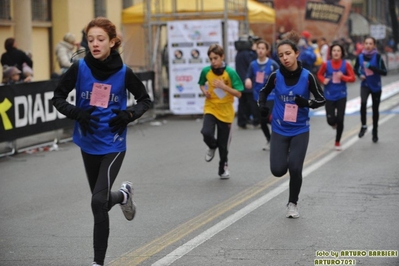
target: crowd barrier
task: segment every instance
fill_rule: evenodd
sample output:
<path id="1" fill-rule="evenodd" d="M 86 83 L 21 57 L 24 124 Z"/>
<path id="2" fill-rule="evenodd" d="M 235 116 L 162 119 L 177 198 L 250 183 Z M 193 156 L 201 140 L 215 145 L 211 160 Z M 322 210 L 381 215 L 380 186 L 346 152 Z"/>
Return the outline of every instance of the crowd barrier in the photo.
<path id="1" fill-rule="evenodd" d="M 41 145 L 43 140 L 43 135 L 54 136 L 54 140 L 50 139 L 44 143 L 52 142 L 56 143 L 61 142 L 63 138 L 71 138 L 71 131 L 66 134 L 60 134 L 60 130 L 73 128 L 74 121 L 68 119 L 54 108 L 51 101 L 55 87 L 57 86 L 58 80 L 50 80 L 34 82 L 0 86 L 0 116 L 1 120 L 0 129 L 0 142 L 5 147 L 0 149 L 0 156 L 13 154 L 23 147 L 17 147 L 18 141 L 19 140 L 29 137 L 32 141 L 26 142 L 28 146 Z M 140 80 L 144 83 L 152 101 L 154 101 L 154 91 L 153 84 L 155 84 L 155 74 L 152 70 L 145 72 L 140 72 L 136 73 Z M 130 94 L 128 94 L 128 106 L 135 105 L 135 98 Z M 69 94 L 68 101 L 74 104 L 75 93 L 75 89 Z M 35 136 L 38 136 L 37 141 L 35 141 Z"/>

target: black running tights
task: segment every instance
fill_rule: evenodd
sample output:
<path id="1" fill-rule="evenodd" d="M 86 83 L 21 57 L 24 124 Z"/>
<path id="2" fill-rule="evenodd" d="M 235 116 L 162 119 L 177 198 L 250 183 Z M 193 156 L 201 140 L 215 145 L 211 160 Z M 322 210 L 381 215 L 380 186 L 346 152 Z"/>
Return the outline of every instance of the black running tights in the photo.
<path id="1" fill-rule="evenodd" d="M 381 95 L 382 91 L 376 92 L 371 92 L 370 88 L 365 87 L 361 87 L 361 93 L 360 91 L 361 97 L 361 106 L 360 110 L 361 116 L 361 120 L 362 126 L 368 125 L 367 124 L 367 116 L 366 118 L 367 112 L 366 114 L 367 108 L 367 100 L 370 94 L 371 94 L 372 103 L 373 123 L 373 130 L 377 130 L 378 126 L 379 114 L 379 108 Z"/>
<path id="2" fill-rule="evenodd" d="M 94 248 L 94 261 L 98 264 L 103 265 L 108 244 L 109 230 L 109 219 L 108 212 L 115 204 L 123 202 L 124 197 L 121 191 L 111 192 L 112 186 L 116 178 L 122 164 L 125 154 L 125 152 L 112 153 L 103 155 L 94 155 L 88 154 L 82 151 L 82 155 L 87 176 L 90 187 L 92 193 L 91 206 L 94 218 L 93 246 Z"/>
<path id="3" fill-rule="evenodd" d="M 203 126 L 201 132 L 203 136 L 203 139 L 205 143 L 210 149 L 214 149 L 218 148 L 219 150 L 220 161 L 219 162 L 219 175 L 220 172 L 228 161 L 228 149 L 231 138 L 231 124 L 223 122 L 219 120 L 214 116 L 210 114 L 205 114 L 203 120 Z M 217 136 L 215 139 L 215 131 L 217 128 Z"/>
<path id="4" fill-rule="evenodd" d="M 344 127 L 344 120 L 346 105 L 347 99 L 346 97 L 335 101 L 331 101 L 327 100 L 325 106 L 326 113 L 327 119 L 327 123 L 331 126 L 336 127 L 336 136 L 335 140 L 336 142 L 340 142 Z"/>
<path id="5" fill-rule="evenodd" d="M 289 171 L 290 176 L 289 191 L 289 202 L 297 204 L 298 199 L 302 183 L 302 171 L 304 162 L 309 140 L 309 131 L 292 137 L 285 136 L 272 132 L 270 147 L 270 166 L 272 174 L 277 177 L 280 177 L 284 175 Z"/>

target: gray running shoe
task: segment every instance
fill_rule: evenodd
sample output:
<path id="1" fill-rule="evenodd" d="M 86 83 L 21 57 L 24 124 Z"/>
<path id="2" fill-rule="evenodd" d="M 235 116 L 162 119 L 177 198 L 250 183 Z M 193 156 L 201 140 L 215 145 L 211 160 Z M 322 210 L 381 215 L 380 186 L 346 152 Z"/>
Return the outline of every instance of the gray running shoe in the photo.
<path id="1" fill-rule="evenodd" d="M 212 149 L 208 148 L 208 149 L 205 156 L 205 160 L 206 162 L 210 162 L 214 157 L 216 149 Z"/>
<path id="2" fill-rule="evenodd" d="M 122 183 L 120 190 L 121 191 L 127 194 L 128 197 L 127 200 L 126 204 L 120 204 L 122 211 L 127 220 L 132 221 L 135 216 L 136 211 L 136 207 L 135 203 L 133 199 L 133 190 L 132 183 L 128 181 L 126 181 Z"/>
<path id="3" fill-rule="evenodd" d="M 297 204 L 291 203 L 291 202 L 287 204 L 287 212 L 286 217 L 289 218 L 299 218 L 299 213 Z"/>

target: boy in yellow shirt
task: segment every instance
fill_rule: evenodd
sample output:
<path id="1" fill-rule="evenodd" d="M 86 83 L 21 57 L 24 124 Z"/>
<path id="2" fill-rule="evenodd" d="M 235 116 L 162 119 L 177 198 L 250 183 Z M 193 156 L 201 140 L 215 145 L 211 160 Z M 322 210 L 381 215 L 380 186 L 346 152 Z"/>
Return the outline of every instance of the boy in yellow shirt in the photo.
<path id="1" fill-rule="evenodd" d="M 205 159 L 208 163 L 213 159 L 216 149 L 218 148 L 220 157 L 218 174 L 223 179 L 228 179 L 230 176 L 228 169 L 228 148 L 231 137 L 231 126 L 234 119 L 235 113 L 233 105 L 234 101 L 234 97 L 241 98 L 241 93 L 244 89 L 242 82 L 236 71 L 225 64 L 224 59 L 224 50 L 219 44 L 212 44 L 209 48 L 207 52 L 211 65 L 202 69 L 198 83 L 202 92 L 205 96 L 204 113 L 203 126 L 201 131 L 204 141 L 208 148 Z M 215 129 L 217 129 L 217 134 L 215 139 Z"/>

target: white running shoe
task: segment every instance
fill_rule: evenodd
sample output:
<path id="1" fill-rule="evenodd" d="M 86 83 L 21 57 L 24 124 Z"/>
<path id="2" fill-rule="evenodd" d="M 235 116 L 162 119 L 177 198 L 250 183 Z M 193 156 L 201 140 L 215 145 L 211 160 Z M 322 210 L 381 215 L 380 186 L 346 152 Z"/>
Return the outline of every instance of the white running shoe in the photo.
<path id="1" fill-rule="evenodd" d="M 224 166 L 224 171 L 221 175 L 220 173 L 220 178 L 223 179 L 229 179 L 230 177 L 230 173 L 227 166 L 228 165 Z"/>
<path id="2" fill-rule="evenodd" d="M 94 263 L 93 261 L 92 266 L 101 266 L 103 265 L 97 264 L 95 261 Z"/>
<path id="3" fill-rule="evenodd" d="M 208 149 L 205 156 L 205 160 L 206 162 L 210 162 L 214 157 L 216 149 L 212 149 L 208 148 Z"/>
<path id="4" fill-rule="evenodd" d="M 132 183 L 128 181 L 126 181 L 122 183 L 120 190 L 122 193 L 126 193 L 127 197 L 127 202 L 124 204 L 120 204 L 122 211 L 127 220 L 131 221 L 134 217 L 136 212 L 136 206 L 134 201 L 133 200 L 133 190 Z"/>
<path id="5" fill-rule="evenodd" d="M 291 203 L 291 202 L 287 204 L 287 212 L 286 217 L 289 218 L 299 218 L 299 213 L 297 204 Z"/>
<path id="6" fill-rule="evenodd" d="M 267 142 L 265 146 L 264 146 L 262 150 L 267 151 L 271 150 L 270 149 L 270 142 Z"/>

